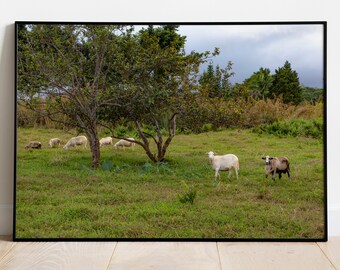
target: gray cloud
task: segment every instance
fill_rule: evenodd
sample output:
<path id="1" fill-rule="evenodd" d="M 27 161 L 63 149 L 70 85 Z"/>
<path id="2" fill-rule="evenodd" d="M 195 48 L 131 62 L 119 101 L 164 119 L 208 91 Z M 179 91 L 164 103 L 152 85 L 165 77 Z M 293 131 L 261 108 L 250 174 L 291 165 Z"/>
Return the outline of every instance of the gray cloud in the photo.
<path id="1" fill-rule="evenodd" d="M 301 84 L 314 87 L 323 87 L 323 29 L 322 25 L 221 25 L 212 26 L 194 25 L 190 26 L 186 25 L 179 28 L 181 34 L 187 36 L 186 49 L 187 53 L 192 50 L 199 51 L 213 50 L 216 46 L 220 48 L 221 54 L 212 61 L 224 68 L 229 60 L 234 63 L 233 70 L 236 73 L 232 80 L 233 83 L 239 82 L 240 83 L 261 67 L 269 68 L 273 74 L 278 67 L 282 67 L 287 59 L 291 64 L 293 69 L 298 72 Z"/>

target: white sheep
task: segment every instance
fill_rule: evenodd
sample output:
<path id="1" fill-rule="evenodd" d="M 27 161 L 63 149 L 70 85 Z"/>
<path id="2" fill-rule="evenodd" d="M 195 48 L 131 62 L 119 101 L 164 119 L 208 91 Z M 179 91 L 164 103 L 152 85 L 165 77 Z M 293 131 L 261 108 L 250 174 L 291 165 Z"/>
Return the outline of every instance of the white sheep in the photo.
<path id="1" fill-rule="evenodd" d="M 112 145 L 113 144 L 113 140 L 112 137 L 107 137 L 100 139 L 99 144 L 100 142 L 100 146 L 108 145 Z"/>
<path id="2" fill-rule="evenodd" d="M 239 163 L 238 157 L 233 154 L 228 154 L 221 156 L 215 156 L 214 152 L 211 151 L 206 154 L 208 154 L 210 163 L 215 172 L 215 182 L 217 178 L 217 176 L 220 180 L 220 176 L 219 171 L 229 171 L 228 176 L 229 177 L 230 177 L 232 172 L 231 169 L 234 168 L 237 180 L 238 179 Z"/>
<path id="3" fill-rule="evenodd" d="M 122 147 L 124 151 L 126 149 L 123 147 L 132 147 L 132 151 L 133 149 L 134 151 L 135 143 L 122 139 L 118 141 L 114 146 L 115 149 L 119 148 L 117 147 Z M 134 138 L 128 138 L 126 139 L 133 140 L 134 142 Z"/>
<path id="4" fill-rule="evenodd" d="M 72 137 L 66 144 L 63 148 L 66 150 L 70 147 L 74 147 L 78 145 L 82 145 L 84 150 L 84 147 L 86 150 L 87 146 L 86 148 L 87 142 L 87 138 L 84 136 L 78 136 L 76 137 Z"/>
<path id="5" fill-rule="evenodd" d="M 265 160 L 265 167 L 266 179 L 270 173 L 272 175 L 272 179 L 275 180 L 275 173 L 279 174 L 279 179 L 281 179 L 282 175 L 282 173 L 286 173 L 288 174 L 288 178 L 290 178 L 290 172 L 289 161 L 287 157 L 274 157 L 266 156 L 261 158 L 264 160 Z"/>
<path id="6" fill-rule="evenodd" d="M 48 144 L 50 148 L 54 147 L 55 146 L 59 147 L 61 142 L 62 141 L 58 138 L 53 138 L 49 140 L 49 144 Z"/>

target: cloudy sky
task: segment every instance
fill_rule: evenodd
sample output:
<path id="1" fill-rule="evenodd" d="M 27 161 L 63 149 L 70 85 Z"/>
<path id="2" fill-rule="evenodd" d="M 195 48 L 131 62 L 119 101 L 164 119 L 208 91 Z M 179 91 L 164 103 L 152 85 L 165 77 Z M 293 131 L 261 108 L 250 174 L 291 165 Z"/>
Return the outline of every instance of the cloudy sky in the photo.
<path id="1" fill-rule="evenodd" d="M 276 69 L 283 66 L 286 60 L 290 62 L 293 70 L 297 71 L 302 85 L 314 87 L 323 87 L 323 25 L 309 25 L 305 24 L 289 25 L 266 25 L 182 25 L 179 29 L 180 34 L 187 36 L 185 49 L 188 53 L 192 50 L 200 52 L 208 50 L 213 51 L 215 47 L 219 47 L 221 52 L 218 57 L 214 59 L 214 65 L 218 64 L 221 67 L 225 67 L 228 61 L 234 62 L 233 71 L 237 74 L 231 79 L 232 83 L 240 82 L 249 77 L 261 67 L 269 68 L 273 75 Z"/>

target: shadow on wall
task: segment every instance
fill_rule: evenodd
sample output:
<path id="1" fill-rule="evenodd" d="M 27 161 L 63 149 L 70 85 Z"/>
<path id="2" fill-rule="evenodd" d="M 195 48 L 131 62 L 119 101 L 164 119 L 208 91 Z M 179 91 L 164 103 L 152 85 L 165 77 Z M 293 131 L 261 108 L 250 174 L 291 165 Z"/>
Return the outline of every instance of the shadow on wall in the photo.
<path id="1" fill-rule="evenodd" d="M 14 77 L 15 55 L 15 24 L 0 27 L 0 128 L 0 193 L 0 235 L 9 235 L 13 233 L 13 193 L 14 183 L 13 179 L 14 165 L 14 142 L 15 138 L 14 129 L 14 106 L 15 100 L 14 87 L 15 75 Z"/>

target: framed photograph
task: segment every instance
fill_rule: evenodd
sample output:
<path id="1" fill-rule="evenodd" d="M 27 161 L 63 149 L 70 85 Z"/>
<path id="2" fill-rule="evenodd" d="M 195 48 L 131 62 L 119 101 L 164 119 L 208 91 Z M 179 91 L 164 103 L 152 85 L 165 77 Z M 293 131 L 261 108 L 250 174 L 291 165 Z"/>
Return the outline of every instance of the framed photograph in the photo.
<path id="1" fill-rule="evenodd" d="M 327 241 L 326 82 L 326 22 L 153 23 L 16 22 L 15 86 L 16 112 L 14 240 L 19 241 L 300 241 Z"/>

